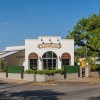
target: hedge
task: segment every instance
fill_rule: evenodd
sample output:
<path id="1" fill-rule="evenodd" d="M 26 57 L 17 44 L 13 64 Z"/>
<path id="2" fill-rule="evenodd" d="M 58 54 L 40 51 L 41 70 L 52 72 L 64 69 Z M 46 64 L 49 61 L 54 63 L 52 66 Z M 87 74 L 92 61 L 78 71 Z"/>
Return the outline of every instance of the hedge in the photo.
<path id="1" fill-rule="evenodd" d="M 0 72 L 6 72 L 6 68 L 4 66 L 0 66 Z"/>
<path id="2" fill-rule="evenodd" d="M 32 69 L 24 71 L 29 74 L 35 74 L 33 73 L 38 74 L 42 74 L 53 75 L 57 73 L 63 74 L 64 72 L 64 70 L 63 69 L 53 70 L 30 70 Z"/>

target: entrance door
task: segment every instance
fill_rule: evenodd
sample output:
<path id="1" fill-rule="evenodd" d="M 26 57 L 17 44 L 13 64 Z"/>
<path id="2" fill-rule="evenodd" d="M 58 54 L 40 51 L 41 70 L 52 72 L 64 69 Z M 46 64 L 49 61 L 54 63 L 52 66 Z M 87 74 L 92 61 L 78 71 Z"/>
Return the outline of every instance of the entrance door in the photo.
<path id="1" fill-rule="evenodd" d="M 43 69 L 46 70 L 44 69 L 51 70 L 55 70 L 57 66 L 57 55 L 53 52 L 51 51 L 47 51 L 49 52 L 44 53 L 42 57 L 42 62 L 43 60 L 42 64 L 43 62 Z"/>

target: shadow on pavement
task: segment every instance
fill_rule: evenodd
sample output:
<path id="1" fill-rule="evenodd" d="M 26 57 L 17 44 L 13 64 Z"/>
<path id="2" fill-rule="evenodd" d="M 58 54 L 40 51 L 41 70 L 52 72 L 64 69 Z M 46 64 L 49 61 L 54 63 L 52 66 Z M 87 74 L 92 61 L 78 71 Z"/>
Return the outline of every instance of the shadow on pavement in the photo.
<path id="1" fill-rule="evenodd" d="M 0 99 L 11 100 L 16 100 L 14 99 L 23 100 L 58 100 L 58 96 L 62 96 L 66 94 L 65 93 L 61 93 L 56 91 L 48 90 L 29 90 L 31 91 L 27 91 L 15 92 L 9 93 L 6 91 L 0 93 Z"/>
<path id="2" fill-rule="evenodd" d="M 98 97 L 91 97 L 87 99 L 89 100 L 100 100 L 100 96 L 96 96 Z"/>
<path id="3" fill-rule="evenodd" d="M 30 82 L 22 84 L 14 84 L 16 83 L 13 84 L 9 83 L 11 84 L 4 82 L 0 82 L 0 85 L 8 84 L 10 86 L 6 86 L 2 88 L 0 88 L 0 90 L 1 90 L 13 87 L 24 86 L 25 84 L 25 86 L 29 84 L 32 84 L 34 82 Z"/>
<path id="4" fill-rule="evenodd" d="M 4 82 L 0 82 L 0 85 L 8 84 Z"/>

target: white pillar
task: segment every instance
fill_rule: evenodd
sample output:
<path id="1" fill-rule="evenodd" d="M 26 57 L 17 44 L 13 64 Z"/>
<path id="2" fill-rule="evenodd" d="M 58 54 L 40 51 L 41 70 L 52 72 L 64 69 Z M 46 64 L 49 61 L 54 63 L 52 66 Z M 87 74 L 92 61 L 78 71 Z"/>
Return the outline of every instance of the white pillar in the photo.
<path id="1" fill-rule="evenodd" d="M 38 63 L 38 70 L 43 70 L 42 62 L 39 58 Z"/>
<path id="2" fill-rule="evenodd" d="M 25 58 L 24 67 L 25 65 L 24 70 L 28 70 L 29 68 L 29 61 L 30 60 L 26 59 Z"/>
<path id="3" fill-rule="evenodd" d="M 58 59 L 58 69 L 61 69 L 61 60 Z"/>
<path id="4" fill-rule="evenodd" d="M 88 63 L 86 63 L 85 70 L 85 77 L 89 77 L 90 73 L 90 67 Z"/>

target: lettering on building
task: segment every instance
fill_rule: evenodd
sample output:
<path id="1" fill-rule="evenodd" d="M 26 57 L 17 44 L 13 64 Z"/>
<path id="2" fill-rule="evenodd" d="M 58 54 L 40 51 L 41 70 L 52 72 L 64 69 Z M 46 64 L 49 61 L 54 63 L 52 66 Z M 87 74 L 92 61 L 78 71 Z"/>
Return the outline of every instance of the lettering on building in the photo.
<path id="1" fill-rule="evenodd" d="M 47 47 L 52 48 L 61 48 L 61 44 L 51 43 L 53 44 L 49 43 L 46 43 L 42 44 L 38 44 L 38 48 L 41 48 L 39 49 L 44 48 L 49 48 Z"/>

